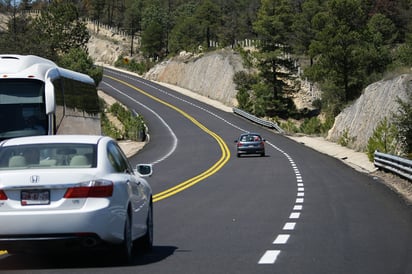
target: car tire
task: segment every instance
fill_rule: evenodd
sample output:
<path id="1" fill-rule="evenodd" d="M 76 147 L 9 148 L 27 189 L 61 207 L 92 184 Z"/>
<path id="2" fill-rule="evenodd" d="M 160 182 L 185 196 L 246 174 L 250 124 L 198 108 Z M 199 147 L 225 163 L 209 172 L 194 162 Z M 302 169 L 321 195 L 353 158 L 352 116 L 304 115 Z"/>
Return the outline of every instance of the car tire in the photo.
<path id="1" fill-rule="evenodd" d="M 129 264 L 132 262 L 133 254 L 133 246 L 132 235 L 131 218 L 129 214 L 127 214 L 124 226 L 124 238 L 123 242 L 119 245 L 118 246 L 115 252 L 115 257 L 119 263 L 124 264 Z"/>
<path id="2" fill-rule="evenodd" d="M 260 154 L 261 157 L 265 157 L 265 152 L 264 152 Z"/>
<path id="3" fill-rule="evenodd" d="M 143 251 L 150 251 L 153 247 L 153 236 L 154 238 L 153 229 L 153 204 L 154 203 L 150 202 L 146 223 L 147 229 L 145 235 L 142 237 L 141 237 L 139 246 L 141 247 Z"/>

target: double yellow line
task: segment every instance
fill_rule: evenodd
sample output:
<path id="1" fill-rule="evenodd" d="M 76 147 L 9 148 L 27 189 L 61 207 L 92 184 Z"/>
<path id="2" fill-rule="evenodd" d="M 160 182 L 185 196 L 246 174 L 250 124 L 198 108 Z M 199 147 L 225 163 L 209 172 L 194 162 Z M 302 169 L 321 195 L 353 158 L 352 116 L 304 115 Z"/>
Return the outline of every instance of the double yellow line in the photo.
<path id="1" fill-rule="evenodd" d="M 153 197 L 153 201 L 156 202 L 174 195 L 194 185 L 208 177 L 214 174 L 219 170 L 229 161 L 230 157 L 230 151 L 226 144 L 221 137 L 207 128 L 202 124 L 194 118 L 187 113 L 173 105 L 170 104 L 140 89 L 126 82 L 116 78 L 106 75 L 105 77 L 109 78 L 129 87 L 160 103 L 176 111 L 185 117 L 205 132 L 214 138 L 218 143 L 222 153 L 218 161 L 208 169 L 198 175 L 178 184 L 178 185 L 156 194 Z"/>

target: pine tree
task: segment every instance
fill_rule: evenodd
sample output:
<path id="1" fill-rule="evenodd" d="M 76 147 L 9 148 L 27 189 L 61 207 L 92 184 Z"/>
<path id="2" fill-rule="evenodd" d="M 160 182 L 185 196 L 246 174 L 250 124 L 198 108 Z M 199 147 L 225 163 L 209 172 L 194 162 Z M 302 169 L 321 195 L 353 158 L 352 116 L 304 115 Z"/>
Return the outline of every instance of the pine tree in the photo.
<path id="1" fill-rule="evenodd" d="M 266 109 L 265 114 L 271 116 L 282 116 L 287 115 L 290 104 L 290 100 L 285 95 L 286 80 L 289 80 L 293 66 L 293 60 L 289 58 L 291 48 L 289 43 L 291 40 L 291 28 L 293 20 L 293 10 L 289 0 L 262 0 L 260 8 L 258 12 L 257 19 L 254 23 L 254 29 L 259 36 L 260 42 L 257 47 L 258 51 L 256 54 L 257 64 L 262 82 L 256 85 L 257 97 L 264 96 L 258 100 L 265 100 Z"/>

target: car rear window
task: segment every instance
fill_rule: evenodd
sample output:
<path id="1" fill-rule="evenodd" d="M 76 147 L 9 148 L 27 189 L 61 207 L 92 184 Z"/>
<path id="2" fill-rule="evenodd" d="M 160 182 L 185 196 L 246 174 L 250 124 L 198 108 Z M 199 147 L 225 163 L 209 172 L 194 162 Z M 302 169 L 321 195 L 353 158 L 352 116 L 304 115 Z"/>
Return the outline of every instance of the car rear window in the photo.
<path id="1" fill-rule="evenodd" d="M 247 142 L 261 141 L 261 137 L 259 135 L 253 134 L 254 135 L 250 134 L 252 135 L 245 135 L 241 136 L 240 141 Z"/>
<path id="2" fill-rule="evenodd" d="M 38 169 L 57 168 L 89 168 L 97 166 L 97 152 L 96 145 L 90 144 L 66 144 L 45 144 L 10 146 L 0 148 L 0 169 L 19 169 L 34 168 Z"/>

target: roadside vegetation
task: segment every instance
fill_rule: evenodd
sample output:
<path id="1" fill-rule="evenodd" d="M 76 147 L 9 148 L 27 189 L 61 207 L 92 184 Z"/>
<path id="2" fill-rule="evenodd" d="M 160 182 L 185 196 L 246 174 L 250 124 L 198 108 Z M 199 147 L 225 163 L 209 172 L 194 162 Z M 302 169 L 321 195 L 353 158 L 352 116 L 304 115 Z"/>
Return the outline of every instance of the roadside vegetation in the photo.
<path id="1" fill-rule="evenodd" d="M 82 19 L 89 18 L 98 24 L 106 24 L 133 37 L 139 37 L 139 45 L 131 45 L 129 56 L 120 56 L 117 65 L 142 74 L 155 64 L 182 51 L 200 53 L 230 46 L 241 54 L 248 69 L 235 75 L 234 80 L 238 90 L 238 107 L 257 116 L 280 121 L 288 129 L 309 134 L 324 134 L 333 124 L 334 118 L 346 106 L 358 98 L 367 85 L 386 76 L 409 72 L 412 65 L 412 0 L 400 0 L 365 1 L 357 0 L 209 0 L 195 1 L 173 0 L 84 0 L 69 1 L 65 0 L 47 1 L 41 0 L 27 1 L 0 0 L 0 10 L 8 11 L 9 19 L 7 29 L 0 29 L 0 52 L 41 55 L 67 67 L 92 75 L 97 84 L 101 79 L 102 71 L 94 66 L 87 55 L 87 42 L 90 36 Z M 302 78 L 318 85 L 322 91 L 321 98 L 314 103 L 312 111 L 298 110 L 292 100 Z M 398 137 L 405 154 L 411 154 L 410 110 L 400 112 L 400 117 L 388 117 L 398 128 Z M 400 102 L 400 109 L 411 104 L 411 99 L 406 102 Z M 40 11 L 35 16 L 24 11 Z M 252 41 L 246 48 L 244 41 Z M 348 141 L 342 135 L 342 143 Z"/>
<path id="2" fill-rule="evenodd" d="M 127 109 L 117 102 L 109 106 L 101 99 L 100 103 L 102 111 L 101 115 L 102 125 L 102 133 L 115 139 L 119 140 L 146 141 L 146 127 L 144 121 L 142 117 L 133 113 Z M 110 119 L 109 116 L 115 117 L 120 123 L 120 124 L 113 123 Z"/>

